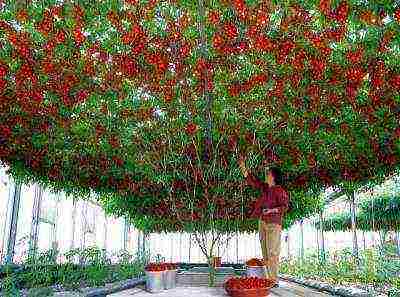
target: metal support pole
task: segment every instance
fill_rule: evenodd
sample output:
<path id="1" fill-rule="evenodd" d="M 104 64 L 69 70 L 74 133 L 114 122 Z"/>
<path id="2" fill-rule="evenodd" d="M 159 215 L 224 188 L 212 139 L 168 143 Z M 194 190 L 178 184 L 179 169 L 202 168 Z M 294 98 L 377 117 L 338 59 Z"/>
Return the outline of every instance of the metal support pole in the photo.
<path id="1" fill-rule="evenodd" d="M 130 228 L 129 223 L 126 217 L 124 220 L 123 241 L 123 250 L 126 251 L 127 249 L 129 233 Z"/>
<path id="2" fill-rule="evenodd" d="M 143 233 L 143 252 L 147 254 L 150 250 L 149 238 L 149 234 L 144 232 Z"/>
<path id="3" fill-rule="evenodd" d="M 316 234 L 317 252 L 318 255 L 321 259 L 321 253 L 322 255 L 320 245 L 320 230 L 317 229 L 315 233 L 316 233 L 315 236 Z"/>
<path id="4" fill-rule="evenodd" d="M 170 245 L 171 250 L 170 257 L 170 261 L 172 264 L 173 260 L 173 253 L 174 249 L 173 246 L 174 248 L 173 242 L 174 244 L 174 240 L 172 236 L 170 236 L 170 241 L 171 247 Z"/>
<path id="5" fill-rule="evenodd" d="M 355 194 L 353 190 L 350 195 L 351 195 L 351 227 L 353 234 L 353 254 L 357 262 L 358 262 L 359 258 L 358 245 L 356 223 L 356 207 Z"/>
<path id="6" fill-rule="evenodd" d="M 5 261 L 7 264 L 13 262 L 13 259 L 15 250 L 15 246 L 17 231 L 17 227 L 19 211 L 21 194 L 21 184 L 15 184 L 13 196 L 9 196 L 11 200 L 9 204 L 10 206 L 10 217 L 8 225 L 7 236 L 7 242 L 6 257 Z"/>
<path id="7" fill-rule="evenodd" d="M 238 234 L 236 231 L 236 262 L 238 265 L 239 261 L 239 241 Z"/>
<path id="8" fill-rule="evenodd" d="M 107 243 L 108 237 L 107 239 L 108 233 L 107 235 L 108 231 L 108 218 L 106 213 L 104 211 L 104 221 L 103 225 L 104 233 L 104 250 L 108 251 L 107 250 Z"/>
<path id="9" fill-rule="evenodd" d="M 320 223 L 321 241 L 321 258 L 322 260 L 326 260 L 326 250 L 325 245 L 324 228 L 325 222 L 324 220 L 323 211 L 320 211 L 320 215 L 319 213 L 320 219 Z"/>
<path id="10" fill-rule="evenodd" d="M 142 234 L 143 232 L 139 230 L 138 229 L 137 238 L 137 251 L 139 254 L 143 254 L 142 247 L 143 246 L 142 241 Z"/>
<path id="11" fill-rule="evenodd" d="M 304 233 L 303 220 L 300 220 L 300 234 L 301 238 L 300 255 L 301 261 L 304 261 Z"/>
<path id="12" fill-rule="evenodd" d="M 7 236 L 7 219 L 9 215 L 10 205 L 12 201 L 11 202 L 12 199 L 11 198 L 14 194 L 15 187 L 11 186 L 9 186 L 8 191 L 8 197 L 5 211 L 5 215 L 3 227 L 1 231 L 2 237 L 1 242 L 2 244 L 0 248 L 0 265 L 5 259 L 5 255 Z M 4 255 L 4 259 L 3 257 Z"/>
<path id="13" fill-rule="evenodd" d="M 397 252 L 400 257 L 400 231 L 398 231 L 396 232 L 396 236 Z"/>
<path id="14" fill-rule="evenodd" d="M 291 256 L 290 251 L 290 234 L 288 230 L 286 237 L 287 241 L 287 256 L 289 260 Z"/>
<path id="15" fill-rule="evenodd" d="M 226 247 L 225 252 L 226 256 L 226 260 L 228 263 L 232 263 L 230 261 L 230 254 L 227 252 L 229 251 L 230 237 L 229 239 L 227 235 L 226 240 Z"/>
<path id="16" fill-rule="evenodd" d="M 180 233 L 179 238 L 179 262 L 183 263 L 181 262 L 183 262 L 182 257 L 182 233 Z"/>
<path id="17" fill-rule="evenodd" d="M 30 242 L 29 240 L 30 249 L 29 253 L 33 256 L 36 255 L 37 251 L 38 236 L 40 217 L 41 204 L 42 200 L 43 192 L 42 188 L 36 184 L 35 188 L 34 201 L 32 213 L 32 219 L 30 235 Z"/>
<path id="18" fill-rule="evenodd" d="M 82 249 L 83 250 L 86 246 L 86 242 L 87 224 L 87 202 L 85 201 L 84 200 L 82 204 L 81 215 L 81 232 L 80 245 L 80 249 Z"/>
<path id="19" fill-rule="evenodd" d="M 363 243 L 363 249 L 366 250 L 367 249 L 366 244 L 366 240 L 365 231 L 362 231 Z"/>
<path id="20" fill-rule="evenodd" d="M 56 201 L 55 212 L 54 222 L 52 222 L 52 238 L 51 247 L 53 250 L 57 250 L 58 249 L 57 232 L 58 225 L 57 223 L 58 221 L 59 211 L 60 197 L 57 195 Z"/>
<path id="21" fill-rule="evenodd" d="M 191 263 L 191 245 L 192 239 L 191 241 L 192 234 L 189 234 L 189 257 L 188 262 Z"/>
<path id="22" fill-rule="evenodd" d="M 72 216 L 72 233 L 70 245 L 70 249 L 74 249 L 75 247 L 75 242 L 76 224 L 77 206 L 77 201 L 75 197 L 73 197 L 73 201 Z"/>

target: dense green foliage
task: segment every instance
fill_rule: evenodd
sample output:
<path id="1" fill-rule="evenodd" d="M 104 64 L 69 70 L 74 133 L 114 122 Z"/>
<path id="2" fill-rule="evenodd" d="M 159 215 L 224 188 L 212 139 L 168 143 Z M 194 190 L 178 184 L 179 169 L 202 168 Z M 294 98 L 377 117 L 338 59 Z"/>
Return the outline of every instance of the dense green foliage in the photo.
<path id="1" fill-rule="evenodd" d="M 375 196 L 360 202 L 358 211 L 356 214 L 356 219 L 357 229 L 365 231 L 377 231 L 381 230 L 385 231 L 390 230 L 400 230 L 400 195 L 396 194 L 391 195 L 387 194 L 385 195 Z M 343 212 L 331 214 L 324 219 L 324 231 L 345 231 L 351 229 L 351 215 L 349 211 L 343 211 Z M 315 227 L 320 228 L 320 222 L 317 222 Z"/>
<path id="2" fill-rule="evenodd" d="M 237 165 L 239 156 L 246 156 L 248 168 L 262 176 L 266 166 L 280 166 L 285 176 L 285 183 L 293 201 L 293 209 L 285 224 L 319 210 L 319 192 L 328 186 L 367 181 L 392 173 L 399 166 L 400 144 L 399 106 L 400 98 L 400 10 L 395 0 L 346 1 L 310 0 L 268 1 L 259 0 L 203 1 L 170 0 L 49 1 L 1 1 L 0 10 L 0 157 L 17 180 L 34 181 L 68 192 L 88 193 L 90 189 L 100 195 L 110 213 L 130 216 L 135 224 L 151 230 L 189 230 L 193 221 L 209 228 L 218 220 L 229 222 L 241 230 L 251 229 L 254 224 L 246 217 L 257 194 L 246 187 Z"/>
<path id="3" fill-rule="evenodd" d="M 318 254 L 308 253 L 303 262 L 300 258 L 282 261 L 281 272 L 288 275 L 328 282 L 333 284 L 346 285 L 360 285 L 366 289 L 373 287 L 373 293 L 381 291 L 393 297 L 400 295 L 400 279 L 399 275 L 400 267 L 400 259 L 396 252 L 394 244 L 393 246 L 388 246 L 384 252 L 372 249 L 363 250 L 360 255 L 360 262 L 357 264 L 352 254 L 351 250 L 345 250 L 333 252 L 327 255 L 327 261 L 322 261 Z"/>
<path id="4" fill-rule="evenodd" d="M 144 274 L 144 268 L 149 260 L 147 255 L 132 255 L 123 250 L 114 256 L 115 263 L 111 263 L 111 257 L 103 250 L 94 247 L 82 250 L 78 249 L 71 250 L 62 255 L 56 251 L 52 250 L 41 252 L 35 256 L 31 253 L 21 265 L 12 266 L 6 265 L 1 267 L 0 271 L 2 287 L 2 292 L 9 293 L 11 297 L 18 296 L 20 289 L 31 289 L 36 292 L 41 287 L 40 292 L 44 292 L 44 290 L 53 291 L 51 286 L 57 286 L 65 290 L 75 290 L 86 287 L 94 287 L 103 286 L 104 284 L 138 277 Z M 60 265 L 57 260 L 59 256 L 65 257 L 65 261 Z"/>

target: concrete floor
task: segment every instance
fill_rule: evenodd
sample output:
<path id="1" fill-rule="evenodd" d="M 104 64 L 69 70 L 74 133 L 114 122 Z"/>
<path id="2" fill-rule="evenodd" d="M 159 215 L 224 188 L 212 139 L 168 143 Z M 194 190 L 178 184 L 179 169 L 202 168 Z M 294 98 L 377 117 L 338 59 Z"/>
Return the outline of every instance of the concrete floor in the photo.
<path id="1" fill-rule="evenodd" d="M 152 294 L 147 292 L 142 288 L 137 288 L 109 295 L 109 297 L 127 297 L 131 296 L 136 297 L 164 296 L 173 297 L 219 297 L 228 296 L 225 292 L 223 288 L 193 287 L 179 287 L 174 289 L 161 292 L 162 293 Z M 271 290 L 270 297 L 295 297 L 299 296 L 304 297 L 320 297 L 333 296 L 331 295 L 322 293 L 291 283 L 280 281 L 280 287 Z"/>

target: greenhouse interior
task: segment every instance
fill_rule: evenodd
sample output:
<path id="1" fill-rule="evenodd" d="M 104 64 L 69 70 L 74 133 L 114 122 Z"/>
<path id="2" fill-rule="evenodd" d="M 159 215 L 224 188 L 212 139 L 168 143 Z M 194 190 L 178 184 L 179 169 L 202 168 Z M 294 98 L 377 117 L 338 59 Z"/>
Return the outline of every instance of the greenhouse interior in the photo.
<path id="1" fill-rule="evenodd" d="M 228 296 L 235 297 L 294 296 L 400 297 L 400 1 L 393 0 L 0 0 L 0 296 L 114 297 L 143 296 L 197 297 Z"/>

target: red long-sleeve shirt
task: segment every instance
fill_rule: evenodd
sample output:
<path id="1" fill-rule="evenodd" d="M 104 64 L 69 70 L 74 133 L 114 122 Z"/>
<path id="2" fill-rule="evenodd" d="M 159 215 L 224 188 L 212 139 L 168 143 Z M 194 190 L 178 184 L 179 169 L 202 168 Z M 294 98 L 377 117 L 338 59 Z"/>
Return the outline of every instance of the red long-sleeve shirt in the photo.
<path id="1" fill-rule="evenodd" d="M 285 189 L 280 186 L 274 186 L 270 187 L 267 183 L 262 182 L 260 179 L 249 173 L 247 179 L 248 184 L 260 190 L 261 190 L 261 197 L 257 200 L 252 213 L 250 217 L 260 218 L 267 223 L 272 223 L 282 225 L 283 216 L 288 209 L 289 205 L 289 198 L 287 193 Z M 278 209 L 278 212 L 266 215 L 262 215 L 263 209 Z"/>

